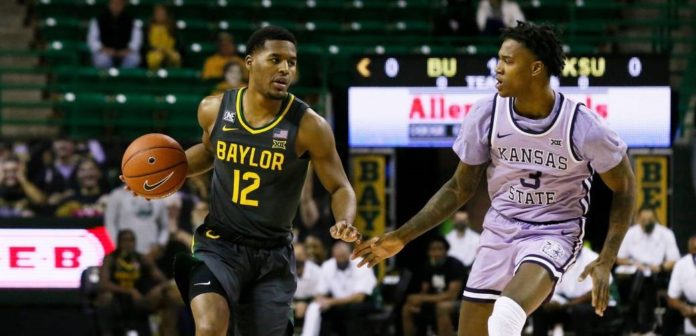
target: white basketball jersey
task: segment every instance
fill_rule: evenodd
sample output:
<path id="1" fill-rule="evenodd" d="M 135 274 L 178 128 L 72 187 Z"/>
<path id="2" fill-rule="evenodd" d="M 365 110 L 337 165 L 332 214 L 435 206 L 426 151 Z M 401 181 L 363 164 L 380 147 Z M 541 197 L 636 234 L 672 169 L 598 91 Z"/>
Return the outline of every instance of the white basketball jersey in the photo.
<path id="1" fill-rule="evenodd" d="M 490 137 L 491 163 L 487 169 L 488 189 L 493 208 L 506 217 L 534 223 L 544 223 L 565 221 L 583 216 L 589 208 L 589 193 L 593 171 L 587 161 L 579 159 L 573 151 L 572 142 L 573 121 L 579 105 L 559 94 L 560 103 L 556 105 L 555 119 L 546 130 L 539 132 L 523 131 L 513 120 L 513 106 L 514 98 L 504 98 L 496 95 L 493 111 Z"/>

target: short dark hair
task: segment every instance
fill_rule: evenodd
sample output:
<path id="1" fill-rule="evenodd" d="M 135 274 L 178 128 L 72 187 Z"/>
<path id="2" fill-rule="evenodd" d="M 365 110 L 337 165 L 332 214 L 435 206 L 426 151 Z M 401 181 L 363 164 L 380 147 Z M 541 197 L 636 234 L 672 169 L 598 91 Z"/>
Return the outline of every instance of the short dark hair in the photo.
<path id="1" fill-rule="evenodd" d="M 428 245 L 429 248 L 433 243 L 438 242 L 442 243 L 445 247 L 446 252 L 447 251 L 450 249 L 450 245 L 446 238 L 443 236 L 439 234 L 433 236 L 430 241 Z"/>
<path id="2" fill-rule="evenodd" d="M 565 56 L 557 30 L 552 26 L 544 24 L 540 25 L 519 21 L 517 21 L 517 27 L 509 27 L 502 30 L 501 40 L 511 39 L 515 40 L 525 45 L 546 67 L 549 75 L 560 76 L 565 63 Z"/>
<path id="3" fill-rule="evenodd" d="M 648 211 L 656 215 L 656 210 L 653 206 L 649 205 L 643 205 L 639 208 L 638 213 L 639 214 L 644 211 Z"/>
<path id="4" fill-rule="evenodd" d="M 288 41 L 296 45 L 297 44 L 295 36 L 291 32 L 286 29 L 282 27 L 277 26 L 269 25 L 254 32 L 249 38 L 246 45 L 246 51 L 247 55 L 251 55 L 257 50 L 264 47 L 265 42 L 268 40 L 277 40 Z"/>

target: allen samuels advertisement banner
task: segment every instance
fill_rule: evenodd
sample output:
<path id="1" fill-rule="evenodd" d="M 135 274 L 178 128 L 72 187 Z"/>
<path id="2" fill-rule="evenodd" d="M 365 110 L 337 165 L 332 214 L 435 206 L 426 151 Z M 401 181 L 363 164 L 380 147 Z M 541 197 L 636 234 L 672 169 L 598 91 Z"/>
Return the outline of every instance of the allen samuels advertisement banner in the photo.
<path id="1" fill-rule="evenodd" d="M 460 125 L 470 112 L 476 101 L 491 96 L 495 91 L 456 87 L 439 88 L 435 87 L 350 87 L 349 92 L 349 142 L 351 147 L 446 147 L 451 146 L 459 131 Z M 582 103 L 597 113 L 631 147 L 670 147 L 670 87 L 653 86 L 641 86 L 639 87 L 599 87 L 581 88 L 562 87 L 558 90 L 567 97 Z"/>

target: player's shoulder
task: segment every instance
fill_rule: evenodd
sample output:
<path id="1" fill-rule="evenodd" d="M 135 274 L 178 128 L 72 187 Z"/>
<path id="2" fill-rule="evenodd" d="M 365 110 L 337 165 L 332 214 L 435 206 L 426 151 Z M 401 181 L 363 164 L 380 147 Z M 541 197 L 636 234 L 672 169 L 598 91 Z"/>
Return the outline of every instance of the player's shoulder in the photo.
<path id="1" fill-rule="evenodd" d="M 220 94 L 216 95 L 211 95 L 204 98 L 201 101 L 198 108 L 198 120 L 200 125 L 206 127 L 214 124 L 220 109 L 223 99 L 224 94 Z"/>
<path id="2" fill-rule="evenodd" d="M 599 114 L 581 102 L 578 102 L 571 98 L 564 95 L 564 99 L 570 102 L 566 106 L 570 107 L 574 107 L 577 102 L 577 106 L 573 112 L 575 112 L 574 118 L 576 123 L 586 124 L 590 125 L 603 123 L 603 120 Z"/>
<path id="3" fill-rule="evenodd" d="M 495 108 L 496 103 L 498 96 L 497 92 L 496 94 L 491 94 L 484 97 L 475 101 L 471 109 L 471 113 L 483 116 L 490 116 Z"/>

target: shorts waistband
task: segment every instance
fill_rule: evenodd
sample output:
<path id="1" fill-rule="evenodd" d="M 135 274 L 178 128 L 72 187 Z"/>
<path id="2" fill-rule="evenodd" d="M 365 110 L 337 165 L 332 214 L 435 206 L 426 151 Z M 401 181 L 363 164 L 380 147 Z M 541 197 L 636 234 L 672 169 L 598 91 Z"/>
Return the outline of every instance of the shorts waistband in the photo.
<path id="1" fill-rule="evenodd" d="M 527 224 L 531 225 L 540 226 L 551 225 L 571 222 L 574 221 L 580 221 L 584 218 L 582 217 L 578 217 L 572 218 L 556 221 L 551 221 L 541 222 L 529 221 L 520 219 L 513 217 L 511 218 L 504 215 L 500 212 L 497 210 L 493 208 L 494 211 L 502 217 L 503 217 L 508 220 L 512 221 L 516 221 Z"/>
<path id="2" fill-rule="evenodd" d="M 246 236 L 233 232 L 230 230 L 219 225 L 207 222 L 200 226 L 212 230 L 217 234 L 220 235 L 223 240 L 233 243 L 249 247 L 260 249 L 266 249 L 268 250 L 278 248 L 289 245 L 293 239 L 292 234 L 288 234 L 287 236 L 283 237 L 264 239 L 259 239 Z"/>

